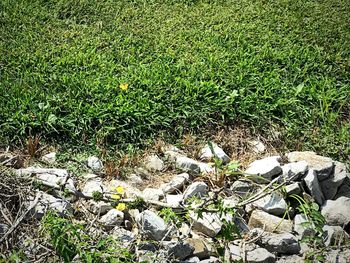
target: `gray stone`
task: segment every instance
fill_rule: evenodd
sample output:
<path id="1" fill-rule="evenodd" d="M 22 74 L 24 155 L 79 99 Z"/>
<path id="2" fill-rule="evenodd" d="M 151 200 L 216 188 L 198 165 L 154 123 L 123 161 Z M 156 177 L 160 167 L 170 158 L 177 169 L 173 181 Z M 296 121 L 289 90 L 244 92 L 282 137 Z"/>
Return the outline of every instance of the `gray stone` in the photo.
<path id="1" fill-rule="evenodd" d="M 287 154 L 288 161 L 291 162 L 295 162 L 305 160 L 308 164 L 310 169 L 313 169 L 316 173 L 319 181 L 322 181 L 330 177 L 330 176 L 333 171 L 334 167 L 334 163 L 332 159 L 327 157 L 325 157 L 318 155 L 314 152 L 307 151 L 303 152 L 302 152 L 294 151 L 296 152 L 291 152 Z"/>
<path id="2" fill-rule="evenodd" d="M 104 215 L 99 219 L 100 223 L 104 225 L 107 228 L 113 228 L 113 227 L 121 225 L 124 219 L 124 213 L 116 209 L 111 209 Z"/>
<path id="3" fill-rule="evenodd" d="M 163 191 L 166 193 L 172 193 L 177 191 L 181 189 L 185 184 L 185 183 L 189 181 L 189 174 L 185 173 L 183 173 L 181 174 L 175 175 L 171 180 L 171 181 L 163 186 Z"/>
<path id="4" fill-rule="evenodd" d="M 305 261 L 303 257 L 296 255 L 292 255 L 290 256 L 283 256 L 279 258 L 276 262 L 277 263 L 305 263 Z"/>
<path id="5" fill-rule="evenodd" d="M 339 186 L 341 186 L 344 181 L 347 177 L 346 167 L 345 164 L 339 162 L 335 162 L 334 175 L 327 179 L 321 182 L 320 183 L 321 188 L 324 196 L 326 200 L 328 200 L 332 199 L 336 196 Z"/>
<path id="6" fill-rule="evenodd" d="M 160 171 L 164 169 L 164 162 L 156 155 L 150 155 L 152 156 L 148 156 L 145 161 L 145 168 L 150 171 Z"/>
<path id="7" fill-rule="evenodd" d="M 279 175 L 282 171 L 280 164 L 278 161 L 280 158 L 280 156 L 274 156 L 270 157 L 267 157 L 263 159 L 254 161 L 254 162 L 250 164 L 245 172 L 253 181 L 260 183 L 267 183 L 273 179 L 273 177 Z"/>
<path id="8" fill-rule="evenodd" d="M 336 249 L 335 250 L 331 250 L 326 252 L 325 258 L 325 262 L 330 263 L 349 263 L 350 261 L 350 253 L 349 249 L 341 251 L 342 250 Z"/>
<path id="9" fill-rule="evenodd" d="M 194 229 L 210 237 L 215 237 L 220 231 L 222 227 L 222 223 L 218 215 L 219 214 L 214 213 L 202 212 L 201 217 L 196 213 L 192 211 L 190 213 L 190 217 L 193 222 L 193 229 Z"/>
<path id="10" fill-rule="evenodd" d="M 306 185 L 310 193 L 318 204 L 321 205 L 324 203 L 325 199 L 321 190 L 321 188 L 319 184 L 318 178 L 315 171 L 311 169 L 308 172 L 307 176 L 304 179 Z"/>
<path id="11" fill-rule="evenodd" d="M 241 248 L 239 246 L 231 244 L 228 245 L 231 258 L 234 262 L 240 262 L 242 259 Z"/>
<path id="12" fill-rule="evenodd" d="M 302 189 L 299 182 L 296 182 L 286 186 L 286 193 L 289 195 L 293 195 L 293 194 L 297 195 L 301 193 L 302 191 Z"/>
<path id="13" fill-rule="evenodd" d="M 264 144 L 260 141 L 256 140 L 250 140 L 252 141 L 248 141 L 248 145 L 249 143 L 252 149 L 255 153 L 260 154 L 264 152 L 265 152 L 266 148 Z"/>
<path id="14" fill-rule="evenodd" d="M 161 189 L 151 188 L 145 188 L 142 195 L 144 199 L 149 200 L 158 201 L 164 198 L 164 193 Z"/>
<path id="15" fill-rule="evenodd" d="M 101 171 L 103 168 L 103 164 L 102 162 L 98 157 L 94 156 L 90 156 L 87 160 L 87 166 L 94 171 Z"/>
<path id="16" fill-rule="evenodd" d="M 207 193 L 208 185 L 203 182 L 195 182 L 188 186 L 183 195 L 184 197 L 184 201 L 194 196 L 196 196 L 200 198 L 205 196 Z"/>
<path id="17" fill-rule="evenodd" d="M 191 238 L 187 239 L 188 243 L 194 248 L 192 255 L 198 257 L 199 259 L 203 259 L 207 258 L 211 255 L 213 254 L 213 249 L 211 245 L 203 238 L 199 237 L 200 238 Z"/>
<path id="18" fill-rule="evenodd" d="M 201 260 L 197 257 L 192 257 L 185 260 L 179 262 L 181 263 L 199 263 L 200 261 Z"/>
<path id="19" fill-rule="evenodd" d="M 271 215 L 263 211 L 257 209 L 253 211 L 249 219 L 248 226 L 251 228 L 262 228 L 269 232 L 291 232 L 293 228 L 293 224 L 290 220 L 282 219 L 282 218 Z"/>
<path id="20" fill-rule="evenodd" d="M 135 186 L 135 187 L 139 186 L 143 184 L 143 179 L 139 176 L 135 174 L 130 174 L 128 177 L 128 182 L 129 182 L 131 186 Z"/>
<path id="21" fill-rule="evenodd" d="M 300 247 L 297 238 L 293 235 L 289 233 L 286 232 L 277 234 L 273 233 L 264 232 L 262 229 L 254 229 L 250 231 L 252 234 L 257 236 L 259 235 L 260 237 L 257 242 L 260 246 L 264 248 L 273 253 L 288 254 L 298 254 L 300 251 Z"/>
<path id="22" fill-rule="evenodd" d="M 171 258 L 179 260 L 182 260 L 191 255 L 194 250 L 194 247 L 191 246 L 191 244 L 185 241 L 166 241 L 162 243 L 164 247 L 167 255 L 167 258 Z"/>
<path id="23" fill-rule="evenodd" d="M 239 196 L 243 197 L 250 194 L 255 192 L 256 190 L 256 186 L 254 186 L 251 182 L 239 180 L 237 180 L 231 185 L 230 189 L 232 190 L 233 194 L 239 195 Z"/>
<path id="24" fill-rule="evenodd" d="M 321 212 L 325 219 L 328 225 L 332 225 L 345 226 L 350 222 L 350 198 L 345 197 L 341 197 L 337 199 L 333 201 L 334 200 L 327 200 L 322 208 Z"/>
<path id="25" fill-rule="evenodd" d="M 141 213 L 140 214 L 137 220 L 139 225 L 141 226 L 141 231 L 150 238 L 154 240 L 158 241 L 162 240 L 165 236 L 167 232 L 168 227 L 162 218 L 161 218 L 153 212 L 149 210 L 146 210 Z"/>
<path id="26" fill-rule="evenodd" d="M 310 222 L 304 214 L 297 214 L 294 218 L 294 230 L 297 234 L 298 239 L 301 240 L 307 237 L 311 237 L 315 236 L 316 233 L 314 229 L 314 225 Z"/>
<path id="27" fill-rule="evenodd" d="M 51 152 L 47 154 L 46 153 L 43 157 L 42 155 L 42 159 L 43 161 L 48 163 L 51 164 L 55 163 L 56 159 L 56 152 Z"/>
<path id="28" fill-rule="evenodd" d="M 85 196 L 92 197 L 94 192 L 98 192 L 104 194 L 107 190 L 107 188 L 103 185 L 102 181 L 98 178 L 92 180 L 88 180 L 85 184 L 83 189 L 82 192 Z"/>
<path id="29" fill-rule="evenodd" d="M 108 211 L 112 209 L 112 207 L 109 203 L 102 201 L 97 201 L 97 202 L 93 200 L 88 200 L 87 203 L 87 207 L 90 212 L 97 215 L 103 215 L 107 213 Z"/>
<path id="30" fill-rule="evenodd" d="M 209 259 L 205 259 L 200 261 L 200 263 L 219 263 L 220 261 L 217 257 L 211 256 L 210 255 Z"/>
<path id="31" fill-rule="evenodd" d="M 347 241 L 349 241 L 349 236 L 343 228 L 339 226 L 333 226 L 325 225 L 323 228 L 323 237 L 325 246 L 338 246 L 343 244 Z"/>
<path id="32" fill-rule="evenodd" d="M 276 257 L 271 253 L 267 250 L 263 248 L 257 248 L 255 249 L 247 252 L 247 262 L 252 263 L 273 263 L 276 261 Z"/>
<path id="33" fill-rule="evenodd" d="M 185 171 L 185 172 L 202 173 L 211 173 L 215 171 L 213 167 L 210 164 L 199 162 L 190 158 L 181 155 L 176 157 L 176 167 Z"/>
<path id="34" fill-rule="evenodd" d="M 338 199 L 340 197 L 346 197 L 350 198 L 350 179 L 348 176 L 344 181 L 342 185 L 339 187 L 336 195 L 333 199 L 334 200 Z"/>
<path id="35" fill-rule="evenodd" d="M 289 180 L 293 179 L 293 181 L 297 181 L 298 180 L 307 172 L 308 168 L 308 163 L 305 161 L 299 161 L 297 162 L 289 163 L 282 166 L 282 176 L 283 180 Z"/>
<path id="36" fill-rule="evenodd" d="M 114 227 L 111 234 L 114 238 L 118 240 L 123 247 L 129 246 L 130 244 L 136 240 L 136 238 L 135 234 L 131 232 L 120 227 L 116 226 L 117 227 Z"/>
<path id="37" fill-rule="evenodd" d="M 39 200 L 39 202 L 35 207 L 33 212 L 36 218 L 41 219 L 45 214 L 48 210 L 53 210 L 57 212 L 60 216 L 64 217 L 69 215 L 73 213 L 73 210 L 71 205 L 67 200 L 54 197 L 54 196 L 41 192 L 41 196 Z M 29 205 L 33 204 L 33 200 L 29 200 Z"/>
<path id="38" fill-rule="evenodd" d="M 229 156 L 224 152 L 222 148 L 220 148 L 217 144 L 213 143 L 212 143 L 214 154 L 210 148 L 209 144 L 204 147 L 201 151 L 200 159 L 202 160 L 211 161 L 214 157 L 214 155 L 225 164 L 226 162 L 227 164 L 230 160 Z"/>
<path id="39" fill-rule="evenodd" d="M 270 214 L 280 216 L 284 215 L 287 209 L 288 209 L 288 205 L 280 194 L 276 193 L 273 192 L 273 193 L 266 196 L 252 203 L 253 206 L 261 209 Z"/>
<path id="40" fill-rule="evenodd" d="M 183 195 L 166 195 L 166 202 L 173 207 L 179 207 L 183 200 Z"/>

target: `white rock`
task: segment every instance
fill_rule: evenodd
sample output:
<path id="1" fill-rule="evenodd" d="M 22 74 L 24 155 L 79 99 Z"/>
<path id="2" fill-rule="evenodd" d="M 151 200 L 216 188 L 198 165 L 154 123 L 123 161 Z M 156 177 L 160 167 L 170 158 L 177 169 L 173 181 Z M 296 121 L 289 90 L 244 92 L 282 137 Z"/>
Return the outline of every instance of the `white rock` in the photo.
<path id="1" fill-rule="evenodd" d="M 298 234 L 297 236 L 299 240 L 303 239 L 307 237 L 311 237 L 315 236 L 316 232 L 315 232 L 313 223 L 309 221 L 305 215 L 303 214 L 297 214 L 294 218 L 294 231 Z"/>
<path id="2" fill-rule="evenodd" d="M 148 156 L 145 161 L 145 168 L 150 171 L 160 171 L 164 169 L 164 162 L 156 155 L 150 155 L 152 156 Z"/>
<path id="3" fill-rule="evenodd" d="M 291 232 L 293 228 L 293 223 L 289 220 L 283 219 L 279 217 L 271 215 L 263 211 L 257 209 L 253 211 L 249 219 L 248 226 L 251 228 L 262 228 L 269 232 Z"/>
<path id="4" fill-rule="evenodd" d="M 171 181 L 163 186 L 163 191 L 166 193 L 172 193 L 176 191 L 181 189 L 185 184 L 185 183 L 189 181 L 189 174 L 185 173 L 180 173 L 182 174 L 175 175 L 171 180 Z"/>
<path id="5" fill-rule="evenodd" d="M 71 204 L 66 200 L 54 197 L 54 196 L 41 192 L 41 196 L 39 200 L 39 203 L 35 206 L 34 211 L 34 213 L 35 217 L 39 219 L 43 217 L 48 210 L 52 210 L 56 211 L 59 215 L 64 217 L 72 213 L 73 211 Z M 33 205 L 33 200 L 29 200 L 29 205 Z"/>
<path id="6" fill-rule="evenodd" d="M 252 203 L 252 205 L 261 209 L 270 214 L 280 216 L 284 215 L 288 207 L 287 203 L 285 201 L 282 196 L 276 193 L 272 193 L 272 194 L 266 196 Z"/>
<path id="7" fill-rule="evenodd" d="M 57 187 L 61 187 L 64 183 L 64 188 L 66 188 L 72 191 L 72 192 L 76 192 L 76 190 L 73 179 L 72 178 L 68 178 L 68 174 L 67 176 L 58 176 L 54 174 L 48 173 L 40 173 L 36 175 L 36 178 L 44 183 L 45 185 L 50 186 L 55 188 Z"/>
<path id="8" fill-rule="evenodd" d="M 129 245 L 136 240 L 136 235 L 131 232 L 120 227 L 117 226 L 113 228 L 112 233 L 111 235 L 119 241 L 124 247 Z"/>
<path id="9" fill-rule="evenodd" d="M 205 259 L 200 261 L 200 263 L 219 263 L 221 262 L 217 257 L 211 256 L 210 255 L 209 259 Z"/>
<path id="10" fill-rule="evenodd" d="M 286 186 L 286 193 L 289 195 L 295 194 L 297 195 L 301 193 L 302 191 L 301 187 L 299 182 L 296 182 Z"/>
<path id="11" fill-rule="evenodd" d="M 333 226 L 325 225 L 323 228 L 323 234 L 324 242 L 325 246 L 335 246 L 344 244 L 347 241 L 349 241 L 350 237 L 342 227 L 338 226 Z"/>
<path id="12" fill-rule="evenodd" d="M 222 223 L 218 215 L 214 213 L 211 213 L 203 212 L 201 217 L 200 219 L 198 214 L 192 211 L 190 213 L 190 218 L 192 219 L 193 223 L 193 228 L 198 231 L 210 237 L 215 237 L 220 231 L 222 227 Z"/>
<path id="13" fill-rule="evenodd" d="M 297 238 L 293 235 L 291 234 L 286 232 L 277 234 L 273 233 L 264 232 L 262 229 L 252 229 L 250 234 L 255 234 L 255 236 L 260 236 L 260 237 L 257 241 L 258 245 L 268 250 L 269 252 L 283 254 L 298 254 L 300 251 L 300 247 Z"/>
<path id="14" fill-rule="evenodd" d="M 194 248 L 188 242 L 184 241 L 165 241 L 162 243 L 165 249 L 167 256 L 167 258 L 174 258 L 178 260 L 182 260 L 191 255 L 194 250 Z"/>
<path id="15" fill-rule="evenodd" d="M 93 170 L 94 171 L 99 171 L 103 169 L 103 165 L 102 161 L 97 157 L 95 156 L 90 156 L 87 161 L 87 166 Z"/>
<path id="16" fill-rule="evenodd" d="M 144 199 L 149 200 L 159 201 L 160 200 L 164 198 L 164 193 L 161 189 L 151 188 L 145 188 L 142 195 Z"/>
<path id="17" fill-rule="evenodd" d="M 43 156 L 42 155 L 42 160 L 45 162 L 52 164 L 55 163 L 56 159 L 56 152 L 51 152 L 47 154 Z"/>
<path id="18" fill-rule="evenodd" d="M 332 225 L 345 226 L 350 222 L 350 198 L 345 197 L 341 197 L 337 199 L 333 201 L 334 200 L 327 200 L 322 208 L 321 212 L 325 219 L 328 225 Z"/>
<path id="19" fill-rule="evenodd" d="M 318 155 L 314 152 L 307 151 L 303 152 L 294 151 L 296 152 L 291 152 L 287 154 L 288 161 L 291 162 L 295 162 L 305 160 L 308 164 L 310 169 L 313 169 L 316 173 L 319 181 L 322 181 L 330 177 L 331 174 L 334 168 L 334 163 L 332 159 L 327 157 L 325 157 Z"/>
<path id="20" fill-rule="evenodd" d="M 303 257 L 296 255 L 292 255 L 290 256 L 283 256 L 279 258 L 276 262 L 277 263 L 305 263 L 305 261 Z"/>
<path id="21" fill-rule="evenodd" d="M 258 154 L 263 153 L 266 149 L 265 145 L 260 141 L 254 140 L 248 141 L 249 145 L 250 144 L 253 151 Z"/>
<path id="22" fill-rule="evenodd" d="M 168 231 L 168 227 L 162 218 L 161 218 L 153 212 L 149 210 L 146 210 L 141 213 L 137 219 L 138 222 L 141 227 L 141 231 L 150 238 L 154 240 L 159 241 L 163 239 L 167 233 Z"/>
<path id="23" fill-rule="evenodd" d="M 107 191 L 107 188 L 105 187 L 100 179 L 96 178 L 97 179 L 90 180 L 86 182 L 82 191 L 84 195 L 88 196 L 89 197 L 93 197 L 93 193 L 95 192 L 99 192 L 103 194 Z"/>
<path id="24" fill-rule="evenodd" d="M 295 181 L 299 180 L 301 176 L 302 176 L 307 172 L 308 168 L 308 163 L 305 161 L 297 161 L 299 162 L 289 163 L 282 166 L 282 175 L 281 177 L 285 180 L 289 180 L 293 178 L 293 181 Z"/>
<path id="25" fill-rule="evenodd" d="M 200 198 L 205 196 L 207 193 L 207 191 L 208 187 L 206 183 L 202 182 L 195 182 L 188 186 L 183 195 L 185 201 L 190 198 L 194 196 L 196 196 Z"/>
<path id="26" fill-rule="evenodd" d="M 255 249 L 247 252 L 247 262 L 252 263 L 273 263 L 276 261 L 276 257 L 271 253 L 267 250 L 263 248 L 257 248 Z"/>
<path id="27" fill-rule="evenodd" d="M 193 257 L 189 258 L 180 262 L 181 263 L 199 263 L 200 261 L 201 260 L 197 257 Z"/>
<path id="28" fill-rule="evenodd" d="M 130 174 L 132 175 L 129 175 L 127 179 L 131 186 L 139 186 L 143 184 L 143 181 L 141 177 L 135 174 Z"/>
<path id="29" fill-rule="evenodd" d="M 321 188 L 319 184 L 318 178 L 315 171 L 312 169 L 311 168 L 308 172 L 307 176 L 304 179 L 306 185 L 309 191 L 314 198 L 316 202 L 320 205 L 321 205 L 324 203 L 325 199 L 321 190 Z"/>
<path id="30" fill-rule="evenodd" d="M 279 175 L 282 171 L 281 167 L 278 161 L 280 158 L 280 156 L 274 156 L 270 157 L 267 157 L 263 159 L 254 161 L 255 162 L 251 163 L 245 172 L 245 174 L 250 175 L 254 181 L 262 183 L 266 183 L 272 180 L 273 177 Z M 261 177 L 263 178 L 258 178 Z"/>
<path id="31" fill-rule="evenodd" d="M 257 188 L 254 184 L 248 181 L 237 180 L 231 185 L 230 189 L 234 192 L 233 193 L 242 197 L 243 197 L 250 194 L 255 192 Z"/>
<path id="32" fill-rule="evenodd" d="M 210 173 L 215 171 L 215 170 L 210 164 L 199 162 L 185 156 L 184 156 L 181 155 L 176 157 L 176 167 L 185 171 L 185 172 L 202 173 Z"/>
<path id="33" fill-rule="evenodd" d="M 120 186 L 121 187 L 123 188 L 124 192 L 124 197 L 127 198 L 131 198 L 142 197 L 142 192 L 136 188 L 132 186 L 128 183 L 124 181 L 118 180 L 111 180 L 109 183 L 108 187 L 109 191 L 113 190 Z"/>
<path id="34" fill-rule="evenodd" d="M 183 195 L 179 194 L 181 195 L 166 195 L 166 202 L 173 207 L 179 207 L 183 200 Z"/>
<path id="35" fill-rule="evenodd" d="M 331 174 L 331 177 L 321 182 L 320 183 L 321 188 L 324 196 L 326 200 L 328 200 L 332 199 L 336 196 L 338 189 L 342 184 L 347 177 L 347 173 L 345 164 L 339 162 L 335 162 L 335 167 L 333 177 Z"/>
<path id="36" fill-rule="evenodd" d="M 213 143 L 212 144 L 214 155 L 210 148 L 209 144 L 204 147 L 201 151 L 200 159 L 203 160 L 207 161 L 211 161 L 214 157 L 215 156 L 224 163 L 224 164 L 229 162 L 230 160 L 229 156 L 224 152 L 222 148 L 220 148 L 217 144 Z"/>
<path id="37" fill-rule="evenodd" d="M 32 167 L 27 167 L 29 168 L 19 169 L 15 171 L 20 175 L 30 175 L 47 174 L 51 174 L 55 175 L 59 177 L 65 177 L 69 176 L 69 174 L 67 170 L 63 169 L 48 168 Z"/>
<path id="38" fill-rule="evenodd" d="M 103 201 L 99 201 L 97 202 L 93 200 L 89 200 L 87 203 L 88 210 L 92 213 L 98 215 L 103 215 L 107 213 L 108 211 L 112 209 L 112 206 L 108 203 Z"/>
<path id="39" fill-rule="evenodd" d="M 100 218 L 100 223 L 102 223 L 106 228 L 110 228 L 121 225 L 124 219 L 124 213 L 116 209 L 112 209 L 109 211 L 104 215 Z"/>

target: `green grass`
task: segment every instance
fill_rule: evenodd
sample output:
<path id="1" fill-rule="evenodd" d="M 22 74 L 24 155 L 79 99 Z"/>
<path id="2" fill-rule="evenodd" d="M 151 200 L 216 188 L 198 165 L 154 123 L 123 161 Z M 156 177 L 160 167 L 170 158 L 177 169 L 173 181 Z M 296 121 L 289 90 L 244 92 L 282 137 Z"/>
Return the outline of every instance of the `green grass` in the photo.
<path id="1" fill-rule="evenodd" d="M 177 137 L 185 131 L 197 131 L 210 126 L 225 125 L 243 122 L 261 132 L 266 131 L 271 123 L 277 123 L 281 127 L 285 142 L 292 149 L 297 145 L 350 162 L 350 83 L 350 2 L 346 0 L 271 0 L 212 1 L 198 0 L 133 0 L 106 1 L 92 0 L 1 0 L 0 6 L 0 137 L 3 142 L 14 142 L 25 138 L 30 134 L 41 134 L 48 141 L 69 141 L 79 145 L 85 142 L 92 143 L 98 139 L 103 139 L 111 145 L 138 144 L 161 133 Z M 120 83 L 129 83 L 129 89 L 124 91 L 119 88 Z"/>

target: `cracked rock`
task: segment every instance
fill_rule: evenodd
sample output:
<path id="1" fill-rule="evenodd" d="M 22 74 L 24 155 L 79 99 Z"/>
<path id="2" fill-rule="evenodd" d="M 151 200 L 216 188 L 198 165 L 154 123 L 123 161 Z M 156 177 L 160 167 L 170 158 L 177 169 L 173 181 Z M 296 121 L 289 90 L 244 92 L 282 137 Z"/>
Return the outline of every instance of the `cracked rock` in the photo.
<path id="1" fill-rule="evenodd" d="M 267 157 L 263 159 L 257 160 L 250 164 L 245 172 L 245 174 L 246 174 L 250 175 L 255 182 L 262 183 L 266 183 L 272 180 L 275 176 L 279 175 L 282 171 L 282 169 L 279 162 L 280 156 L 273 156 L 271 157 Z M 263 178 L 258 178 L 261 177 Z"/>

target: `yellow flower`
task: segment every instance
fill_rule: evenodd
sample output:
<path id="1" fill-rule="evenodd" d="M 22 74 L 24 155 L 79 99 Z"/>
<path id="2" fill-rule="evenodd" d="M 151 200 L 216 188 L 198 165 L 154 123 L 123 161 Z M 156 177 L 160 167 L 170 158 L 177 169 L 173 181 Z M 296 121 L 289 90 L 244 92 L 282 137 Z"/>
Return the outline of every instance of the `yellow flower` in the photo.
<path id="1" fill-rule="evenodd" d="M 119 87 L 120 87 L 121 90 L 127 90 L 129 86 L 129 84 L 127 83 L 121 83 Z"/>
<path id="2" fill-rule="evenodd" d="M 122 211 L 126 209 L 126 207 L 125 203 L 118 203 L 117 207 L 116 208 L 117 210 Z"/>
<path id="3" fill-rule="evenodd" d="M 121 196 L 116 194 L 112 194 L 111 197 L 112 199 L 116 199 L 117 200 L 121 199 Z"/>
<path id="4" fill-rule="evenodd" d="M 119 187 L 115 187 L 117 188 L 115 189 L 117 193 L 122 194 L 124 194 L 124 188 L 121 186 L 117 186 Z"/>

